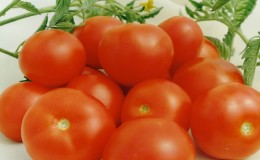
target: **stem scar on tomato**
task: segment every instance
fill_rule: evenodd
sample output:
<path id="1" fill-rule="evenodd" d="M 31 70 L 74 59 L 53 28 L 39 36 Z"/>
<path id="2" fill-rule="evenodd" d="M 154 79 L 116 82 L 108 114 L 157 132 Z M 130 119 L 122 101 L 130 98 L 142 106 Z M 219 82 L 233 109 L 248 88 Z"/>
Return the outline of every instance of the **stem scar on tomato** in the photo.
<path id="1" fill-rule="evenodd" d="M 253 123 L 247 122 L 245 122 L 241 125 L 240 130 L 241 134 L 245 136 L 250 136 L 253 132 L 254 128 L 252 124 Z"/>
<path id="2" fill-rule="evenodd" d="M 148 104 L 142 104 L 139 109 L 139 111 L 143 114 L 145 114 L 149 112 L 150 110 L 150 108 Z"/>
<path id="3" fill-rule="evenodd" d="M 60 119 L 57 124 L 58 129 L 63 130 L 61 131 L 65 131 L 69 129 L 70 127 L 70 121 L 64 118 L 62 119 Z"/>

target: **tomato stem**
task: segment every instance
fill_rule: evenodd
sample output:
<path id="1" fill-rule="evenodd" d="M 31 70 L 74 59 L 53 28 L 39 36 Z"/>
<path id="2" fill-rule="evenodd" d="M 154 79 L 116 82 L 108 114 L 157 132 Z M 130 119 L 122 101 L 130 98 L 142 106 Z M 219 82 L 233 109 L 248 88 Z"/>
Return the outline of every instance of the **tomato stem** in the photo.
<path id="1" fill-rule="evenodd" d="M 1 52 L 12 57 L 17 58 L 18 58 L 18 53 L 14 53 L 6 50 L 2 48 L 0 48 L 0 52 Z"/>
<path id="2" fill-rule="evenodd" d="M 18 3 L 22 0 L 15 0 L 13 1 L 1 11 L 0 12 L 0 17 L 4 15 L 5 15 L 5 13 Z"/>
<path id="3" fill-rule="evenodd" d="M 60 119 L 58 122 L 57 126 L 58 128 L 59 129 L 63 131 L 65 131 L 69 129 L 70 127 L 70 121 L 66 119 Z"/>
<path id="4" fill-rule="evenodd" d="M 251 135 L 253 131 L 253 127 L 251 123 L 249 122 L 244 122 L 241 126 L 240 130 L 242 135 L 247 136 Z"/>
<path id="5" fill-rule="evenodd" d="M 149 105 L 145 104 L 142 104 L 139 110 L 141 113 L 145 114 L 149 112 L 150 110 L 150 109 Z"/>

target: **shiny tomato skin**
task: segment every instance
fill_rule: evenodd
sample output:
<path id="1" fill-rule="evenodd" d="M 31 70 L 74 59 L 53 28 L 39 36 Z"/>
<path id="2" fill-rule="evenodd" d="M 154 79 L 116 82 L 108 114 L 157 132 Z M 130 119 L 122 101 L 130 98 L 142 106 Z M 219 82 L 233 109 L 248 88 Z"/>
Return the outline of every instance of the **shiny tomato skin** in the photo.
<path id="1" fill-rule="evenodd" d="M 166 31 L 171 38 L 174 48 L 174 56 L 170 71 L 173 74 L 177 68 L 178 68 L 184 63 L 198 56 L 199 52 L 200 52 L 203 41 L 203 33 L 199 25 L 192 19 L 188 17 L 182 16 L 175 16 L 165 20 L 159 24 L 159 27 Z"/>
<path id="2" fill-rule="evenodd" d="M 85 159 L 90 160 L 96 160 L 100 159 L 103 148 L 108 138 L 115 130 L 115 124 L 112 118 L 108 113 L 103 104 L 91 96 L 89 96 L 80 91 L 67 88 L 58 88 L 47 93 L 37 100 L 37 102 L 26 112 L 22 125 L 22 138 L 27 152 L 31 157 L 32 159 L 43 160 L 56 160 L 60 159 L 65 160 L 81 160 Z"/>
<path id="3" fill-rule="evenodd" d="M 86 20 L 84 25 L 79 28 L 76 29 L 73 33 L 82 43 L 85 49 L 87 56 L 87 65 L 88 65 L 94 68 L 102 68 L 99 62 L 98 57 L 98 48 L 100 40 L 104 33 L 115 26 L 123 24 L 123 22 L 118 19 L 114 17 L 106 16 L 93 16 L 95 17 L 91 17 Z"/>
<path id="4" fill-rule="evenodd" d="M 22 49 L 19 55 L 19 66 L 23 74 L 28 78 L 34 82 L 49 87 L 59 87 L 64 85 L 76 76 L 80 75 L 83 69 L 86 64 L 86 54 L 83 46 L 79 40 L 76 37 L 69 33 L 61 30 L 54 30 L 46 30 L 38 32 L 33 35 L 27 40 Z"/>
<path id="5" fill-rule="evenodd" d="M 103 154 L 103 160 L 195 160 L 195 151 L 194 146 L 187 132 L 180 127 L 175 123 L 171 121 L 165 119 L 150 117 L 143 117 L 130 120 L 126 122 L 119 126 L 109 139 L 105 147 Z"/>
<path id="6" fill-rule="evenodd" d="M 201 50 L 199 53 L 198 57 L 211 58 L 220 58 L 220 54 L 217 48 L 211 41 L 204 37 L 204 39 Z"/>
<path id="7" fill-rule="evenodd" d="M 233 64 L 220 58 L 206 58 L 200 57 L 192 60 L 184 64 L 177 70 L 173 76 L 172 80 L 184 89 L 188 94 L 192 100 L 193 101 L 201 94 L 218 85 L 225 83 L 233 82 L 240 83 L 244 83 L 243 77 L 239 69 Z"/>
<path id="8" fill-rule="evenodd" d="M 213 88 L 208 92 L 199 97 L 194 104 L 191 119 L 191 131 L 197 145 L 203 152 L 216 159 L 244 159 L 249 156 L 258 151 L 260 146 L 260 98 L 257 91 L 250 87 L 239 83 L 227 83 Z"/>
<path id="9" fill-rule="evenodd" d="M 185 129 L 188 130 L 190 126 L 189 122 L 190 122 L 191 107 L 192 103 L 187 93 L 180 87 L 176 84 L 168 80 L 162 79 L 150 79 L 152 80 L 147 80 L 139 83 L 132 88 L 128 93 L 124 101 L 121 113 L 121 118 L 122 122 L 135 118 L 139 117 L 148 116 L 154 116 L 160 118 L 164 118 L 175 122 Z"/>
<path id="10" fill-rule="evenodd" d="M 122 90 L 118 84 L 108 77 L 102 74 L 90 74 L 88 75 L 83 75 L 79 76 L 74 79 L 69 83 L 68 83 L 67 87 L 80 90 L 87 94 L 89 94 L 93 96 L 102 102 L 106 107 L 114 119 L 116 124 L 119 125 L 120 123 L 120 117 L 121 109 L 124 99 L 125 96 Z"/>
<path id="11" fill-rule="evenodd" d="M 173 58 L 174 52 L 173 46 L 170 37 L 162 29 L 154 25 L 148 24 L 136 24 L 130 23 L 128 24 L 123 24 L 115 27 L 106 32 L 100 41 L 99 52 L 98 54 L 101 65 L 110 77 L 122 85 L 130 87 L 139 82 L 147 79 L 156 78 L 164 78 L 167 74 L 171 64 Z"/>
<path id="12" fill-rule="evenodd" d="M 102 74 L 104 73 L 99 70 L 88 66 L 85 66 L 82 72 L 82 75 L 89 74 Z"/>
<path id="13" fill-rule="evenodd" d="M 22 121 L 24 116 L 27 111 L 38 98 L 45 93 L 49 91 L 49 89 L 47 88 L 32 82 L 20 82 L 12 85 L 8 87 L 1 93 L 0 100 L 0 131 L 8 138 L 14 141 L 18 142 L 22 142 L 21 133 L 21 129 Z"/>

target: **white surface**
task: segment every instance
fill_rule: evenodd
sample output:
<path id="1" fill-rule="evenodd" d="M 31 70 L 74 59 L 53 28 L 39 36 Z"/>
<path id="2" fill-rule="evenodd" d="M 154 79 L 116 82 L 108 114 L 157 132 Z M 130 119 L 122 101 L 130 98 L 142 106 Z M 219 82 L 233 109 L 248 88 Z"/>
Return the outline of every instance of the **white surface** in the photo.
<path id="1" fill-rule="evenodd" d="M 43 15 L 34 17 L 19 21 L 15 23 L 3 26 L 0 26 L 0 47 L 6 49 L 13 51 L 21 42 L 27 38 L 37 29 L 39 25 L 42 21 L 45 14 Z M 17 60 L 11 57 L 1 54 L 0 55 L 0 93 L 8 86 L 22 79 L 23 77 L 18 67 Z M 17 143 L 11 141 L 6 138 L 0 133 L 0 160 L 30 160 L 30 158 L 27 154 L 23 144 Z M 159 23 L 165 19 L 172 16 L 179 15 L 179 12 L 183 9 L 183 5 L 188 1 L 186 0 L 155 0 L 157 6 L 164 6 L 163 11 L 156 18 L 148 21 L 155 24 Z M 253 13 L 250 17 L 245 23 L 242 27 L 244 32 L 248 38 L 257 35 L 257 32 L 260 31 L 260 22 L 257 17 L 260 13 L 260 4 L 258 3 Z M 201 26 L 205 35 L 216 36 L 222 36 L 226 28 L 220 24 L 216 23 L 202 23 Z M 56 2 L 53 0 L 27 0 L 28 2 L 32 2 L 35 6 L 40 7 L 48 6 L 53 4 Z M 242 51 L 245 46 L 238 37 L 235 41 L 236 52 L 238 53 Z M 258 69 L 256 75 L 254 83 L 254 88 L 260 90 L 260 69 Z M 19 12 L 20 13 L 25 11 L 20 9 L 19 10 L 13 11 L 8 12 L 5 17 L 0 17 L 0 21 L 1 20 L 6 17 L 11 17 Z M 0 3 L 0 10 L 5 6 L 13 0 L 2 0 Z M 260 160 L 260 152 L 259 152 L 246 160 Z M 237 63 L 241 63 L 240 57 L 234 57 L 231 62 Z M 209 160 L 211 159 L 201 155 L 198 155 L 198 160 Z M 171 3 L 174 1 L 175 3 Z"/>

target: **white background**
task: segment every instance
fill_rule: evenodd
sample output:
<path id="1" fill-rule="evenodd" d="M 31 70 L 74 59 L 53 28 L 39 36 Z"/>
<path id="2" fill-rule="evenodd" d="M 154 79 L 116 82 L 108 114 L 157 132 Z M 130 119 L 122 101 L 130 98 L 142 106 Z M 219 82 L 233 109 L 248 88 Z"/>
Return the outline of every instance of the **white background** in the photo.
<path id="1" fill-rule="evenodd" d="M 45 14 L 33 17 L 18 21 L 14 23 L 3 26 L 0 26 L 0 47 L 12 51 L 14 51 L 18 45 L 32 34 L 38 27 L 44 18 Z M 12 84 L 17 82 L 24 78 L 20 71 L 17 63 L 17 59 L 10 57 L 0 53 L 0 93 L 7 87 Z M 0 160 L 28 160 L 30 159 L 25 150 L 23 144 L 13 142 L 7 139 L 0 133 Z M 155 0 L 157 6 L 164 6 L 164 8 L 160 15 L 153 19 L 148 22 L 157 24 L 169 17 L 179 15 L 180 10 L 184 13 L 183 9 L 183 5 L 186 4 L 187 0 Z M 252 14 L 245 23 L 242 27 L 243 31 L 248 38 L 255 36 L 260 29 L 260 22 L 258 17 L 260 14 L 260 4 L 257 4 L 257 6 Z M 218 37 L 222 37 L 226 30 L 224 26 L 218 23 L 200 23 L 201 26 L 205 35 L 213 36 Z M 239 56 L 235 56 L 231 61 L 236 64 L 241 64 L 241 61 L 239 53 L 243 50 L 245 46 L 243 42 L 238 38 L 236 38 L 235 42 L 236 54 Z M 55 0 L 25 0 L 31 2 L 37 7 L 41 8 L 47 6 L 55 4 Z M 24 12 L 24 10 L 19 9 L 11 11 L 6 14 L 5 17 L 0 17 L 0 21 L 5 18 L 14 16 Z M 253 87 L 258 90 L 260 90 L 260 71 L 258 68 L 255 79 Z M 12 1 L 10 0 L 0 0 L 0 10 Z M 260 160 L 260 151 L 258 153 L 247 159 L 249 160 Z M 204 160 L 209 160 L 209 158 L 199 155 L 197 159 Z"/>

